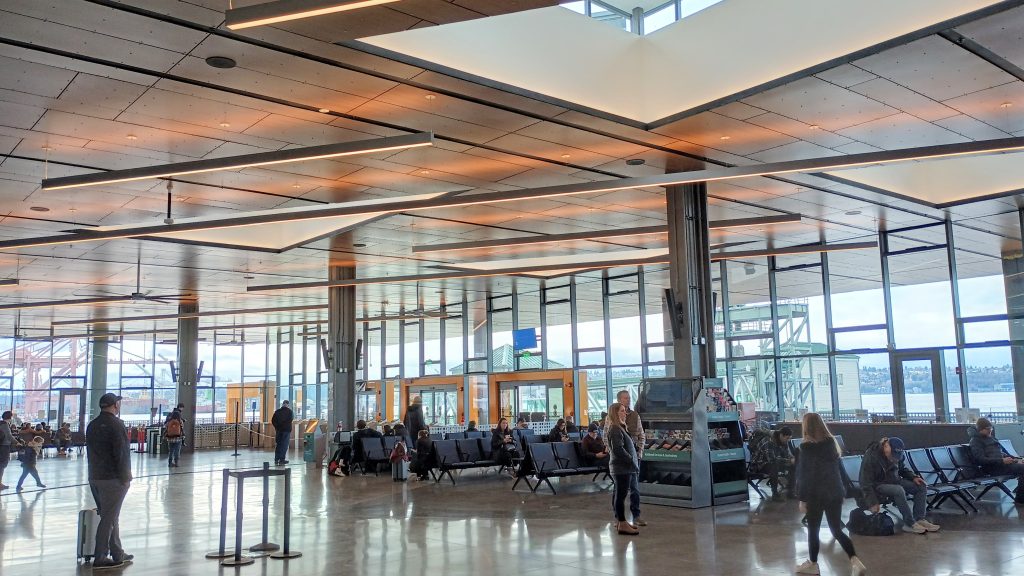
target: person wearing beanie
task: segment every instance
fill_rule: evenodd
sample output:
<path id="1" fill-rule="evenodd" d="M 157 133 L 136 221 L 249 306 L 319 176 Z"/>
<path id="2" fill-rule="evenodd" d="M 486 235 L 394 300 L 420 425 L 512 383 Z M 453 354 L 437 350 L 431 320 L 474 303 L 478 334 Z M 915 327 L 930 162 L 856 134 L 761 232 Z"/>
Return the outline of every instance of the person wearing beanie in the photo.
<path id="1" fill-rule="evenodd" d="M 938 531 L 940 527 L 928 521 L 925 517 L 927 506 L 927 490 L 925 480 L 906 467 L 903 453 L 905 448 L 904 442 L 899 437 L 889 437 L 870 444 L 865 452 L 860 472 L 860 486 L 863 492 L 865 506 L 874 512 L 878 512 L 882 503 L 891 502 L 897 506 L 902 517 L 904 532 L 921 534 Z M 909 505 L 908 498 L 913 500 L 913 510 Z"/>
<path id="2" fill-rule="evenodd" d="M 602 466 L 607 465 L 609 456 L 606 446 L 602 438 L 598 434 L 601 426 L 596 422 L 591 422 L 588 426 L 587 433 L 583 438 L 582 443 L 583 453 L 588 465 L 597 466 Z"/>
<path id="3" fill-rule="evenodd" d="M 1018 459 L 1007 456 L 995 436 L 993 425 L 989 419 L 983 417 L 978 419 L 974 427 L 967 429 L 970 437 L 969 449 L 974 462 L 979 465 L 986 474 L 997 476 L 1011 475 L 1017 477 L 1017 485 L 1014 500 L 1016 504 L 1024 506 L 1024 464 Z"/>

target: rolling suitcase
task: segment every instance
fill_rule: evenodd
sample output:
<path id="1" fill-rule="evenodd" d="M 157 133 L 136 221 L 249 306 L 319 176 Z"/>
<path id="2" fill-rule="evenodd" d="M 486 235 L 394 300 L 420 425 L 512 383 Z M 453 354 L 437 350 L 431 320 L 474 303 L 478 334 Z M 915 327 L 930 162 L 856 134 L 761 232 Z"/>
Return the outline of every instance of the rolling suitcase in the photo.
<path id="1" fill-rule="evenodd" d="M 391 462 L 392 468 L 392 475 L 393 481 L 398 482 L 406 481 L 408 479 L 409 467 L 409 462 L 403 459 Z"/>
<path id="2" fill-rule="evenodd" d="M 96 531 L 99 519 L 96 509 L 86 509 L 80 511 L 78 517 L 77 559 L 81 561 L 90 562 L 93 558 L 95 547 Z"/>

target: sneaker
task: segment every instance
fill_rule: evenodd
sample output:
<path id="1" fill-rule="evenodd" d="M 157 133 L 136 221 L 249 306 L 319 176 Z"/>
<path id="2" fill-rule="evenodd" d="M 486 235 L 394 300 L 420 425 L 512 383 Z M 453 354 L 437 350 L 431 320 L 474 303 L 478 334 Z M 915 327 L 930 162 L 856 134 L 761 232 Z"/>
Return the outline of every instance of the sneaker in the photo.
<path id="1" fill-rule="evenodd" d="M 645 521 L 638 517 L 634 517 L 632 524 L 636 526 L 646 526 L 648 525 Z"/>
<path id="2" fill-rule="evenodd" d="M 819 575 L 820 571 L 817 563 L 808 560 L 797 566 L 795 572 L 798 574 L 815 575 Z"/>
<path id="3" fill-rule="evenodd" d="M 918 523 L 913 524 L 915 525 L 910 526 L 903 524 L 902 531 L 907 533 L 924 534 L 928 531 Z"/>
<path id="4" fill-rule="evenodd" d="M 284 460 L 280 462 L 282 463 L 280 464 L 285 465 L 289 463 L 289 461 L 285 460 Z"/>
<path id="5" fill-rule="evenodd" d="M 861 562 L 859 558 L 855 556 L 851 557 L 852 576 L 865 576 L 867 572 L 865 565 Z"/>
<path id="6" fill-rule="evenodd" d="M 92 563 L 93 570 L 101 570 L 106 569 L 119 568 L 125 566 L 127 562 L 121 561 L 117 561 L 110 559 L 97 559 Z"/>
<path id="7" fill-rule="evenodd" d="M 930 522 L 925 519 L 921 519 L 916 523 L 926 529 L 927 532 L 935 532 L 939 531 L 940 527 L 939 525 L 934 524 Z"/>
<path id="8" fill-rule="evenodd" d="M 44 484 L 38 484 L 37 487 L 41 489 L 45 489 L 48 487 Z"/>
<path id="9" fill-rule="evenodd" d="M 123 563 L 127 564 L 132 563 L 133 559 L 134 559 L 134 555 L 130 554 L 125 554 L 121 557 L 120 561 Z"/>

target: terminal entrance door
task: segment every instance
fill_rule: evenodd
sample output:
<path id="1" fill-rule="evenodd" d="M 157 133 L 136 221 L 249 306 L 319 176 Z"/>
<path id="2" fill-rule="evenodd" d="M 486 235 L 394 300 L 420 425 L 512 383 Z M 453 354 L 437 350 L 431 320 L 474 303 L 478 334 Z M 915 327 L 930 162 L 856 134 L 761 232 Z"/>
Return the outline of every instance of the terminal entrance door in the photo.
<path id="1" fill-rule="evenodd" d="M 65 422 L 70 424 L 73 431 L 79 431 L 84 430 L 85 410 L 86 406 L 84 389 L 60 389 L 59 394 L 59 400 L 57 416 L 57 427 L 62 426 Z"/>
<path id="2" fill-rule="evenodd" d="M 911 414 L 915 415 L 915 420 L 923 419 L 934 413 L 934 420 L 940 422 L 949 422 L 948 401 L 945 394 L 945 370 L 942 351 L 938 350 L 893 352 L 891 363 L 891 376 L 895 417 L 898 422 L 908 422 Z"/>
<path id="3" fill-rule="evenodd" d="M 530 422 L 543 421 L 560 417 L 565 407 L 561 405 L 563 382 L 559 380 L 533 382 L 502 382 L 499 389 L 500 399 L 500 415 L 514 423 L 520 416 Z"/>
<path id="4" fill-rule="evenodd" d="M 365 383 L 363 383 L 363 389 L 356 391 L 356 412 L 355 416 L 356 420 L 361 420 L 370 421 L 374 420 L 378 412 L 377 397 L 378 396 L 376 390 L 366 390 Z"/>
<path id="5" fill-rule="evenodd" d="M 410 397 L 419 396 L 422 400 L 423 417 L 428 425 L 454 425 L 458 423 L 458 395 L 456 390 L 450 387 L 426 388 L 410 388 Z"/>

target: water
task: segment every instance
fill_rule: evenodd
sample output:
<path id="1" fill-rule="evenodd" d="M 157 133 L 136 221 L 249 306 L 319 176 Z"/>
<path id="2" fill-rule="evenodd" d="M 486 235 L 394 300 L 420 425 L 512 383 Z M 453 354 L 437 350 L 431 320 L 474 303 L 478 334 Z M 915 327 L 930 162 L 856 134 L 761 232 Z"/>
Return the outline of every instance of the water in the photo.
<path id="1" fill-rule="evenodd" d="M 974 392 L 969 394 L 970 407 L 980 409 L 983 414 L 990 412 L 1016 412 L 1016 400 L 1014 392 Z M 892 396 L 888 394 L 862 394 L 862 407 L 870 412 L 893 412 Z M 907 412 L 934 412 L 934 397 L 930 392 L 920 394 L 906 394 Z M 961 395 L 957 394 L 950 394 L 950 401 L 951 409 L 959 407 Z"/>

